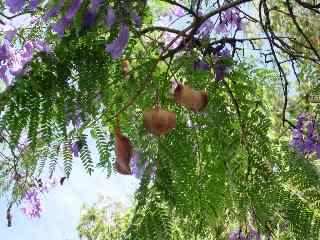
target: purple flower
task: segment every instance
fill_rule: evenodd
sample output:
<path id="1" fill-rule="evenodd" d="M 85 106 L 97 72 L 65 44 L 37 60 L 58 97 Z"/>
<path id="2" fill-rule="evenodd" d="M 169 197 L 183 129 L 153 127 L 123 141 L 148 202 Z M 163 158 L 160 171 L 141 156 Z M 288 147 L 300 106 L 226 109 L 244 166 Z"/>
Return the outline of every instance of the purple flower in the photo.
<path id="1" fill-rule="evenodd" d="M 224 80 L 225 72 L 225 68 L 222 64 L 218 62 L 218 63 L 215 64 L 215 79 L 218 81 L 222 80 L 223 78 Z"/>
<path id="2" fill-rule="evenodd" d="M 137 12 L 136 10 L 133 10 L 130 14 L 131 17 L 135 23 L 136 27 L 140 27 L 142 25 L 142 21 L 140 16 Z"/>
<path id="3" fill-rule="evenodd" d="M 71 20 L 75 15 L 81 6 L 83 0 L 74 0 L 68 9 L 65 15 L 65 18 L 69 20 Z"/>
<path id="4" fill-rule="evenodd" d="M 29 10 L 32 12 L 33 11 L 37 8 L 39 4 L 39 0 L 30 0 L 29 6 Z"/>
<path id="5" fill-rule="evenodd" d="M 229 235 L 229 238 L 227 239 L 232 240 L 246 240 L 245 237 L 242 232 L 241 229 L 236 230 L 232 231 Z"/>
<path id="6" fill-rule="evenodd" d="M 303 123 L 306 117 L 305 114 L 300 114 L 300 116 L 299 114 L 297 118 L 296 129 L 302 130 L 303 126 Z"/>
<path id="7" fill-rule="evenodd" d="M 132 175 L 138 179 L 142 179 L 140 178 L 142 177 L 146 167 L 146 165 L 144 166 L 138 166 L 138 162 L 140 158 L 140 153 L 135 151 L 132 156 L 130 160 L 130 167 Z"/>
<path id="8" fill-rule="evenodd" d="M 249 235 L 246 240 L 255 240 L 253 239 L 257 240 L 261 240 L 261 236 L 259 232 L 251 227 L 250 226 L 250 231 Z"/>
<path id="9" fill-rule="evenodd" d="M 227 26 L 226 28 L 226 23 L 225 21 L 221 21 L 216 27 L 215 29 L 216 33 L 227 33 L 228 31 Z"/>
<path id="10" fill-rule="evenodd" d="M 14 36 L 15 36 L 17 32 L 16 28 L 15 28 L 12 26 L 8 24 L 0 24 L 0 29 L 4 32 L 5 36 L 5 39 L 9 41 L 11 41 Z"/>
<path id="11" fill-rule="evenodd" d="M 314 144 L 312 139 L 308 138 L 305 140 L 305 147 L 304 145 L 305 152 L 310 154 L 313 150 L 314 148 Z"/>
<path id="12" fill-rule="evenodd" d="M 148 161 L 146 161 L 141 165 L 139 164 L 140 154 L 139 152 L 135 151 L 133 154 L 133 155 L 130 160 L 130 164 L 131 174 L 138 179 L 141 179 L 143 176 L 145 171 L 148 166 Z M 155 175 L 156 169 L 157 168 L 153 167 L 150 175 L 151 179 L 154 179 Z"/>
<path id="13" fill-rule="evenodd" d="M 23 74 L 23 68 L 24 66 L 21 55 L 18 53 L 10 57 L 10 58 L 7 65 L 11 74 L 15 76 L 19 76 L 19 75 Z"/>
<path id="14" fill-rule="evenodd" d="M 1 78 L 4 82 L 7 88 L 9 85 L 10 87 L 11 81 L 7 75 L 6 73 L 7 71 L 7 67 L 6 65 L 2 65 L 0 68 L 0 80 Z"/>
<path id="15" fill-rule="evenodd" d="M 6 4 L 9 9 L 9 10 L 11 13 L 15 13 L 21 11 L 24 5 L 24 0 L 6 0 Z"/>
<path id="16" fill-rule="evenodd" d="M 214 26 L 213 22 L 209 19 L 207 20 L 201 25 L 197 31 L 197 33 L 200 35 L 198 36 L 205 37 L 209 37 L 210 34 L 214 28 Z"/>
<path id="17" fill-rule="evenodd" d="M 33 43 L 34 48 L 41 52 L 51 53 L 53 51 L 52 48 L 43 41 L 41 40 L 35 40 Z"/>
<path id="18" fill-rule="evenodd" d="M 224 48 L 221 52 L 221 56 L 223 56 L 225 58 L 230 58 L 231 56 L 230 50 L 228 48 Z"/>
<path id="19" fill-rule="evenodd" d="M 185 14 L 184 10 L 180 7 L 176 6 L 174 8 L 173 6 L 172 12 L 175 16 L 179 17 L 183 17 Z"/>
<path id="20" fill-rule="evenodd" d="M 194 64 L 194 69 L 200 70 L 204 70 L 206 71 L 210 70 L 210 65 L 204 61 L 200 59 L 197 59 Z"/>
<path id="21" fill-rule="evenodd" d="M 24 46 L 21 54 L 22 59 L 22 63 L 24 64 L 28 62 L 32 59 L 33 55 L 33 49 L 34 51 L 33 43 L 31 41 L 27 41 Z"/>
<path id="22" fill-rule="evenodd" d="M 105 18 L 105 23 L 108 28 L 111 28 L 115 22 L 116 18 L 115 13 L 112 7 L 108 7 L 107 12 L 107 16 Z"/>
<path id="23" fill-rule="evenodd" d="M 128 43 L 129 37 L 129 29 L 127 25 L 122 23 L 120 27 L 120 30 L 118 38 L 111 43 L 106 45 L 106 51 L 110 53 L 113 59 L 114 60 L 119 59 L 121 56 Z"/>
<path id="24" fill-rule="evenodd" d="M 64 36 L 64 32 L 66 27 L 68 27 L 71 22 L 71 20 L 64 17 L 62 19 L 55 24 L 53 26 L 53 30 L 57 33 L 60 38 L 63 38 Z"/>
<path id="25" fill-rule="evenodd" d="M 305 145 L 304 143 L 302 131 L 298 129 L 293 129 L 293 138 L 290 144 L 299 152 L 303 154 L 304 152 Z"/>
<path id="26" fill-rule="evenodd" d="M 4 40 L 3 44 L 0 47 L 0 61 L 2 60 L 6 60 L 13 56 L 15 54 L 14 50 L 11 45 L 9 41 L 8 40 Z"/>
<path id="27" fill-rule="evenodd" d="M 79 141 L 77 141 L 73 142 L 70 146 L 70 149 L 74 157 L 79 157 L 79 148 L 78 144 L 79 146 Z"/>
<path id="28" fill-rule="evenodd" d="M 242 31 L 244 28 L 244 24 L 241 18 L 238 16 L 236 19 L 236 30 Z"/>
<path id="29" fill-rule="evenodd" d="M 314 119 L 311 120 L 313 121 L 310 121 L 307 127 L 307 136 L 308 138 L 312 138 L 314 133 L 315 125 L 316 124 Z"/>
<path id="30" fill-rule="evenodd" d="M 22 208 L 21 209 L 25 215 L 26 215 L 31 218 L 40 218 L 43 207 L 41 200 L 39 196 L 39 192 L 41 192 L 36 187 L 32 187 L 27 191 L 25 196 L 24 197 L 24 202 L 26 206 Z"/>
<path id="31" fill-rule="evenodd" d="M 49 11 L 45 14 L 44 19 L 46 21 L 51 17 L 57 16 L 60 11 L 60 10 L 64 4 L 64 0 L 60 0 L 60 2 L 56 5 Z"/>
<path id="32" fill-rule="evenodd" d="M 101 0 L 91 0 L 90 8 L 89 8 L 84 17 L 84 25 L 87 26 L 92 27 L 95 23 L 97 13 L 100 6 Z"/>

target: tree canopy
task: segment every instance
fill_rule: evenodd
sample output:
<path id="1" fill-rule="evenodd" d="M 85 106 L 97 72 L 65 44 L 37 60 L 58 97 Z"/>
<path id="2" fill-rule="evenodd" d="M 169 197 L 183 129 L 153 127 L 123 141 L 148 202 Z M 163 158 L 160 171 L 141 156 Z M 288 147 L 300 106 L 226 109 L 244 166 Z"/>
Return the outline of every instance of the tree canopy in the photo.
<path id="1" fill-rule="evenodd" d="M 71 175 L 74 160 L 80 159 L 89 175 L 97 168 L 103 168 L 107 177 L 114 173 L 134 176 L 141 179 L 134 206 L 121 224 L 120 233 L 102 221 L 99 211 L 93 208 L 82 220 L 90 226 L 84 234 L 89 239 L 109 239 L 98 235 L 104 231 L 116 231 L 115 239 L 262 239 L 320 239 L 320 181 L 319 176 L 320 142 L 318 112 L 320 63 L 319 2 L 315 0 L 233 0 L 138 0 L 124 1 L 102 0 L 5 0 L 0 3 L 0 77 L 3 81 L 0 97 L 0 140 L 3 149 L 0 153 L 0 191 L 2 196 L 8 196 L 7 223 L 12 224 L 11 208 L 23 205 L 22 210 L 30 217 L 40 217 L 42 209 L 40 196 L 58 181 L 62 185 Z M 94 140 L 100 159 L 93 159 L 89 146 L 88 139 Z M 63 177 L 57 174 L 57 166 L 63 166 Z"/>

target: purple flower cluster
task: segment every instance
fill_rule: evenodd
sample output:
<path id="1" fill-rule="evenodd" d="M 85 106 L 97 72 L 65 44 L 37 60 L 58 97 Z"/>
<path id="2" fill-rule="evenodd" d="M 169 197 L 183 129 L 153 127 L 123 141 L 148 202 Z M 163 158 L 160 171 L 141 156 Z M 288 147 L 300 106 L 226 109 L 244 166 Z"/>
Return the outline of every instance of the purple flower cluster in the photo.
<path id="1" fill-rule="evenodd" d="M 229 240 L 261 240 L 261 236 L 259 232 L 251 227 L 250 225 L 249 228 L 249 232 L 246 237 L 245 235 L 244 235 L 241 229 L 237 229 L 233 231 L 229 234 Z"/>
<path id="2" fill-rule="evenodd" d="M 53 187 L 57 184 L 55 179 L 52 180 L 48 180 L 46 183 L 38 182 L 38 186 L 34 186 L 28 189 L 28 190 L 24 196 L 23 201 L 23 206 L 21 209 L 24 214 L 30 218 L 40 218 L 43 210 L 42 196 L 49 191 L 49 187 Z"/>
<path id="3" fill-rule="evenodd" d="M 70 144 L 70 148 L 71 152 L 74 157 L 79 157 L 79 141 L 76 141 Z"/>
<path id="4" fill-rule="evenodd" d="M 74 0 L 69 7 L 62 19 L 61 19 L 56 23 L 53 26 L 53 30 L 57 33 L 60 38 L 63 38 L 65 29 L 70 25 L 74 17 L 80 8 L 82 3 L 82 0 Z"/>
<path id="5" fill-rule="evenodd" d="M 216 33 L 220 33 L 225 34 L 229 32 L 233 29 L 239 31 L 243 30 L 244 23 L 243 22 L 241 16 L 240 18 L 240 13 L 238 9 L 233 8 L 229 8 L 231 9 L 228 9 L 222 13 L 221 14 L 220 20 L 218 24 L 215 28 Z"/>
<path id="6" fill-rule="evenodd" d="M 120 30 L 118 38 L 113 41 L 113 42 L 106 45 L 106 51 L 111 54 L 112 57 L 115 61 L 115 59 L 119 59 L 123 53 L 123 52 L 126 47 L 128 43 L 129 37 L 129 27 L 125 24 L 122 23 L 120 26 Z"/>
<path id="7" fill-rule="evenodd" d="M 217 81 L 224 79 L 225 75 L 226 74 L 228 70 L 224 63 L 222 61 L 226 59 L 230 59 L 232 57 L 228 48 L 224 48 L 220 51 L 217 51 L 219 52 L 215 55 L 213 60 L 214 64 L 215 77 Z M 210 65 L 206 62 L 204 60 L 198 59 L 194 62 L 194 66 L 193 64 L 194 69 L 199 70 L 209 71 L 210 69 Z"/>
<path id="8" fill-rule="evenodd" d="M 118 37 L 112 42 L 106 45 L 105 49 L 111 56 L 113 60 L 115 60 L 119 59 L 122 55 L 124 51 L 124 50 L 128 44 L 129 38 L 129 27 L 126 23 L 121 23 Z M 113 9 L 112 7 L 108 7 L 107 11 L 107 15 L 105 19 L 106 27 L 110 28 L 114 25 L 116 18 L 116 14 Z M 141 27 L 142 21 L 140 15 L 134 10 L 130 12 L 130 16 L 137 27 Z"/>
<path id="9" fill-rule="evenodd" d="M 212 19 L 207 19 L 199 28 L 197 31 L 197 36 L 200 38 L 205 38 L 209 37 L 211 33 L 214 29 L 214 23 L 210 20 Z M 198 11 L 198 15 L 200 16 L 202 16 L 204 15 L 202 11 Z"/>
<path id="10" fill-rule="evenodd" d="M 9 41 L 12 41 L 13 37 L 16 35 L 17 31 L 17 29 L 9 24 L 1 24 L 0 22 L 0 28 L 1 32 L 5 33 L 4 34 L 4 38 Z"/>
<path id="11" fill-rule="evenodd" d="M 145 171 L 148 166 L 148 162 L 146 160 L 143 165 L 139 164 L 140 156 L 139 152 L 137 152 L 135 151 L 132 156 L 130 160 L 130 164 L 131 174 L 138 179 L 140 179 L 142 178 Z M 154 166 L 152 169 L 151 176 L 150 176 L 153 180 L 155 176 L 156 169 Z"/>
<path id="12" fill-rule="evenodd" d="M 295 127 L 292 131 L 292 139 L 290 143 L 290 145 L 294 147 L 296 151 L 303 155 L 311 154 L 315 151 L 318 159 L 320 159 L 320 136 L 318 132 L 317 134 L 316 127 L 317 129 L 315 118 L 310 114 L 300 114 L 297 118 L 297 122 Z"/>
<path id="13" fill-rule="evenodd" d="M 50 47 L 40 40 L 28 41 L 24 44 L 23 48 L 19 51 L 15 51 L 13 44 L 9 40 L 5 39 L 0 46 L 0 79 L 2 79 L 7 87 L 11 85 L 12 79 L 12 75 L 17 76 L 23 74 L 23 69 L 25 64 L 29 62 L 32 58 L 35 51 L 43 51 L 49 53 L 52 51 Z"/>

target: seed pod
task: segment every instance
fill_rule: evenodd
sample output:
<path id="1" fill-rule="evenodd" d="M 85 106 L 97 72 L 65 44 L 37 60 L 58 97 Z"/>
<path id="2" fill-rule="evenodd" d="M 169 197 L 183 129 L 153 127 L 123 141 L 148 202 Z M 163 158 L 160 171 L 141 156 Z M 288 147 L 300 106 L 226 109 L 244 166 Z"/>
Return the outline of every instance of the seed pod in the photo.
<path id="1" fill-rule="evenodd" d="M 167 111 L 157 107 L 152 109 L 146 110 L 144 112 L 144 124 L 145 128 L 155 135 L 159 136 L 165 134 L 169 132 L 174 128 L 176 127 L 176 114 L 172 112 Z"/>
<path id="2" fill-rule="evenodd" d="M 197 112 L 203 111 L 206 107 L 208 103 L 208 94 L 204 91 L 197 91 L 186 85 L 183 85 L 179 83 L 178 82 L 177 86 L 174 91 L 174 98 L 177 104 L 184 106 L 188 109 Z"/>
<path id="3" fill-rule="evenodd" d="M 131 155 L 132 157 L 132 146 L 130 140 L 126 137 L 121 134 L 120 126 L 119 125 L 119 121 L 118 117 L 117 117 L 115 129 L 115 151 L 116 159 L 115 168 L 118 172 L 122 174 L 129 175 L 131 174 L 130 166 L 129 166 Z"/>
<path id="4" fill-rule="evenodd" d="M 122 64 L 122 69 L 125 76 L 127 77 L 127 76 L 129 72 L 129 61 L 128 60 L 124 60 Z"/>

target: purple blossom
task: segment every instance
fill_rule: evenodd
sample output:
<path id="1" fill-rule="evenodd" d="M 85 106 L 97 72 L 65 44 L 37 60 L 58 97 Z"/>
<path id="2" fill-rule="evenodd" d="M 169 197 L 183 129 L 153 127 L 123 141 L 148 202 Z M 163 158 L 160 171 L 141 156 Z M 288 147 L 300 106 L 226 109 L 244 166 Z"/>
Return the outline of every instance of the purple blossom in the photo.
<path id="1" fill-rule="evenodd" d="M 6 4 L 9 9 L 10 12 L 14 14 L 15 13 L 21 11 L 24 5 L 24 0 L 6 0 Z"/>
<path id="2" fill-rule="evenodd" d="M 80 8 L 83 0 L 74 0 L 68 9 L 65 15 L 65 18 L 69 20 L 71 20 L 75 15 Z"/>
<path id="3" fill-rule="evenodd" d="M 17 31 L 18 30 L 14 27 L 8 24 L 0 24 L 0 29 L 4 32 L 5 38 L 6 40 L 11 41 L 14 36 L 16 35 Z"/>
<path id="4" fill-rule="evenodd" d="M 116 18 L 115 13 L 112 7 L 108 7 L 107 12 L 107 16 L 105 18 L 105 23 L 108 28 L 111 28 L 115 22 Z"/>
<path id="5" fill-rule="evenodd" d="M 134 11 L 131 11 L 130 15 L 134 22 L 136 26 L 136 27 L 140 27 L 142 24 L 141 16 L 138 14 L 136 10 L 132 10 Z"/>
<path id="6" fill-rule="evenodd" d="M 303 154 L 304 153 L 304 149 L 305 145 L 304 143 L 302 131 L 298 129 L 293 129 L 293 138 L 290 144 L 299 152 Z"/>
<path id="7" fill-rule="evenodd" d="M 50 46 L 43 41 L 41 40 L 37 40 L 33 41 L 33 44 L 34 48 L 41 52 L 51 53 L 53 51 L 51 47 L 52 46 Z"/>
<path id="8" fill-rule="evenodd" d="M 138 179 L 141 179 L 143 176 L 148 166 L 148 161 L 146 161 L 142 164 L 139 164 L 140 157 L 140 153 L 136 151 L 135 151 L 132 156 L 130 160 L 130 164 L 131 174 Z M 156 169 L 157 168 L 153 167 L 150 175 L 151 179 L 154 179 L 155 175 Z"/>
<path id="9" fill-rule="evenodd" d="M 11 74 L 15 76 L 19 76 L 19 75 L 23 74 L 23 66 L 24 68 L 23 60 L 20 54 L 18 53 L 17 53 L 11 57 L 10 58 L 7 64 L 8 67 Z"/>
<path id="10" fill-rule="evenodd" d="M 231 54 L 229 49 L 228 48 L 224 48 L 221 52 L 221 56 L 223 56 L 225 58 L 231 58 Z"/>
<path id="11" fill-rule="evenodd" d="M 173 14 L 178 17 L 184 17 L 182 16 L 186 15 L 184 11 L 181 7 L 177 6 L 174 6 L 172 9 L 172 14 Z"/>
<path id="12" fill-rule="evenodd" d="M 106 45 L 106 51 L 110 53 L 113 59 L 114 60 L 119 59 L 121 56 L 128 43 L 129 37 L 129 27 L 125 24 L 122 23 L 120 27 L 120 30 L 118 38 L 111 43 Z"/>
<path id="13" fill-rule="evenodd" d="M 224 34 L 232 30 L 233 29 L 239 30 L 243 30 L 243 22 L 237 9 L 233 9 L 231 8 L 222 13 L 221 16 L 219 24 L 216 26 L 215 30 L 217 33 L 221 33 Z"/>
<path id="14" fill-rule="evenodd" d="M 246 240 L 261 240 L 261 236 L 259 232 L 251 227 L 250 226 L 250 231 L 249 235 Z"/>
<path id="15" fill-rule="evenodd" d="M 299 114 L 297 118 L 296 129 L 302 130 L 303 126 L 303 123 L 306 117 L 305 114 L 300 114 L 300 116 Z"/>
<path id="16" fill-rule="evenodd" d="M 76 142 L 71 143 L 70 148 L 71 151 L 74 157 L 79 157 L 79 141 L 74 141 Z"/>
<path id="17" fill-rule="evenodd" d="M 221 21 L 216 27 L 215 29 L 216 33 L 227 33 L 228 31 L 226 24 L 226 23 L 225 21 Z"/>
<path id="18" fill-rule="evenodd" d="M 87 26 L 91 27 L 95 24 L 96 18 L 97 13 L 101 3 L 101 0 L 91 0 L 90 8 L 89 8 L 84 17 L 84 22 L 85 26 Z"/>
<path id="19" fill-rule="evenodd" d="M 306 153 L 310 154 L 312 152 L 314 148 L 314 144 L 312 139 L 308 138 L 305 140 L 305 144 L 304 148 Z"/>
<path id="20" fill-rule="evenodd" d="M 4 81 L 6 87 L 9 87 L 11 83 L 11 81 L 7 75 L 6 73 L 7 71 L 7 67 L 6 65 L 2 65 L 1 67 L 0 65 L 0 79 Z"/>
<path id="21" fill-rule="evenodd" d="M 194 64 L 194 69 L 200 70 L 204 70 L 206 71 L 210 70 L 210 65 L 204 61 L 200 59 L 197 59 Z"/>
<path id="22" fill-rule="evenodd" d="M 68 9 L 64 17 L 59 21 L 55 24 L 53 26 L 53 30 L 57 33 L 60 38 L 63 38 L 65 29 L 66 28 L 71 24 L 73 18 L 79 9 L 82 3 L 82 0 L 74 0 Z"/>
<path id="23" fill-rule="evenodd" d="M 40 179 L 37 183 L 42 183 L 37 186 L 35 186 L 28 189 L 23 198 L 23 206 L 21 209 L 24 214 L 30 218 L 40 218 L 43 210 L 43 205 L 41 196 L 48 192 L 49 190 L 48 186 L 54 187 L 56 184 L 49 181 L 44 183 L 43 184 Z"/>
<path id="24" fill-rule="evenodd" d="M 33 53 L 34 47 L 32 42 L 31 41 L 27 41 L 24 46 L 22 52 L 21 51 L 22 63 L 24 64 L 28 62 L 32 59 L 33 55 Z"/>
<path id="25" fill-rule="evenodd" d="M 307 127 L 307 136 L 308 138 L 312 138 L 314 133 L 315 127 L 316 125 L 314 124 L 316 124 L 314 119 L 311 120 L 313 121 L 310 121 Z"/>
<path id="26" fill-rule="evenodd" d="M 62 19 L 55 24 L 53 26 L 53 31 L 55 31 L 61 39 L 62 38 L 64 37 L 64 33 L 65 29 L 66 28 L 70 25 L 71 21 L 71 20 L 64 17 Z"/>
<path id="27" fill-rule="evenodd" d="M 210 33 L 213 31 L 214 27 L 214 26 L 213 22 L 209 19 L 205 21 L 199 28 L 197 32 L 200 35 L 198 36 L 205 37 L 209 37 Z"/>
<path id="28" fill-rule="evenodd" d="M 0 61 L 2 60 L 6 60 L 13 56 L 15 53 L 13 48 L 8 40 L 4 40 L 3 44 L 0 47 Z"/>
<path id="29" fill-rule="evenodd" d="M 60 10 L 64 4 L 64 0 L 59 0 L 61 1 L 45 14 L 44 19 L 46 22 L 50 17 L 54 17 L 57 16 L 60 11 Z"/>
<path id="30" fill-rule="evenodd" d="M 244 24 L 241 18 L 238 16 L 236 19 L 236 30 L 241 31 L 244 29 Z"/>
<path id="31" fill-rule="evenodd" d="M 232 240 L 246 240 L 245 237 L 242 232 L 241 229 L 238 229 L 233 231 L 229 234 L 229 238 L 227 239 Z"/>
<path id="32" fill-rule="evenodd" d="M 39 0 L 30 0 L 29 6 L 29 10 L 32 12 L 33 11 L 37 8 L 39 4 Z"/>
<path id="33" fill-rule="evenodd" d="M 146 167 L 146 163 L 144 166 L 138 166 L 138 162 L 140 158 L 140 153 L 135 151 L 132 156 L 130 162 L 130 166 L 131 172 L 133 176 L 139 179 L 142 177 Z"/>
<path id="34" fill-rule="evenodd" d="M 218 81 L 223 80 L 225 75 L 225 68 L 221 63 L 217 62 L 215 65 L 215 79 Z"/>

